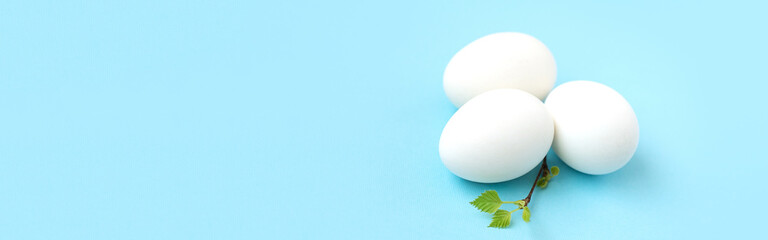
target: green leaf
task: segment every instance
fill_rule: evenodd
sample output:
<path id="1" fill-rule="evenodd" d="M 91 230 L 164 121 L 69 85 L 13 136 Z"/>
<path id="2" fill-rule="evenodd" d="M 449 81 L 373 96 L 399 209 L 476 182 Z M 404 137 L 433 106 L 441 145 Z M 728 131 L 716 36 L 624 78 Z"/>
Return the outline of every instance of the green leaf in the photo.
<path id="1" fill-rule="evenodd" d="M 505 228 L 509 226 L 511 222 L 511 212 L 502 209 L 497 211 L 496 211 L 492 218 L 492 221 L 488 227 L 501 228 Z"/>
<path id="2" fill-rule="evenodd" d="M 558 175 L 560 170 L 559 167 L 555 166 L 553 166 L 550 171 L 551 171 L 551 172 L 553 176 L 557 176 Z"/>
<path id="3" fill-rule="evenodd" d="M 496 191 L 492 190 L 487 190 L 481 194 L 478 198 L 469 203 L 475 207 L 483 212 L 492 213 L 496 212 L 498 208 L 502 205 L 502 202 L 498 195 Z"/>
<path id="4" fill-rule="evenodd" d="M 547 185 L 549 179 L 546 177 L 542 178 L 540 178 L 536 184 L 538 186 L 542 188 L 545 188 Z"/>
<path id="5" fill-rule="evenodd" d="M 520 200 L 512 202 L 514 204 L 521 208 L 524 206 L 525 202 L 524 200 Z"/>
<path id="6" fill-rule="evenodd" d="M 529 222 L 530 220 L 530 218 L 531 214 L 529 209 L 527 206 L 523 208 L 523 210 L 522 217 L 525 222 Z"/>

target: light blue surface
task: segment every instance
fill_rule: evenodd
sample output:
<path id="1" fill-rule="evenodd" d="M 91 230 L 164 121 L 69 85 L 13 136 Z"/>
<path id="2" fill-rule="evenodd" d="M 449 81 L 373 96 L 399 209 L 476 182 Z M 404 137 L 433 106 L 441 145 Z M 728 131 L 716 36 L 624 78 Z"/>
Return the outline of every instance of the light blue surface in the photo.
<path id="1" fill-rule="evenodd" d="M 645 1 L 641 3 L 553 1 L 382 2 L 200 1 L 133 1 L 121 3 L 102 1 L 3 1 L 0 5 L 0 239 L 302 239 L 658 239 L 730 239 L 763 236 L 766 213 L 766 123 L 766 59 L 768 55 L 765 4 L 760 2 Z M 453 54 L 476 38 L 499 31 L 518 31 L 534 35 L 550 47 L 558 63 L 558 83 L 581 79 L 599 81 L 621 92 L 636 110 L 641 129 L 640 145 L 634 159 L 620 171 L 604 176 L 590 176 L 576 172 L 549 154 L 563 172 L 544 190 L 534 192 L 531 223 L 523 223 L 516 213 L 512 228 L 501 230 L 485 228 L 491 217 L 472 208 L 468 203 L 485 189 L 497 189 L 504 200 L 524 198 L 534 174 L 500 184 L 474 184 L 455 177 L 442 164 L 436 151 L 441 130 L 455 110 L 442 91 L 442 71 Z"/>

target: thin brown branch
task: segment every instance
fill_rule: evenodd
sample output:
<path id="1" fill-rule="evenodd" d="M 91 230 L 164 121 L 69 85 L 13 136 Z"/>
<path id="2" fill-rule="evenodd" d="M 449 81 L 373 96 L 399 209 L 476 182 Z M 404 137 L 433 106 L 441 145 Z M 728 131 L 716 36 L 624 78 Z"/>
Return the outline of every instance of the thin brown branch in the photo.
<path id="1" fill-rule="evenodd" d="M 526 206 L 528 205 L 530 201 L 534 190 L 537 185 L 539 179 L 542 174 L 545 170 L 549 172 L 548 167 L 546 160 L 547 160 L 546 156 L 545 156 L 542 162 L 542 163 L 532 187 L 531 188 L 526 198 L 523 199 L 525 203 L 524 206 Z"/>

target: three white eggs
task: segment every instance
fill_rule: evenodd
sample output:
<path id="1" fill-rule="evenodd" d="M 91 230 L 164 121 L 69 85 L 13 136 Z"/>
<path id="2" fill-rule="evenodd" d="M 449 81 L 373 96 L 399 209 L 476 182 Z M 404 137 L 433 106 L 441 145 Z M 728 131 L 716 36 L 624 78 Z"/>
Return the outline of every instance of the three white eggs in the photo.
<path id="1" fill-rule="evenodd" d="M 618 170 L 630 160 L 637 147 L 639 138 L 638 122 L 631 106 L 619 93 L 604 85 L 588 81 L 576 81 L 565 83 L 552 90 L 556 77 L 556 67 L 554 59 L 548 48 L 534 37 L 521 33 L 495 33 L 476 40 L 459 51 L 447 65 L 444 75 L 444 88 L 447 96 L 459 109 L 447 123 L 440 138 L 439 153 L 444 165 L 457 176 L 474 182 L 491 183 L 507 181 L 522 176 L 537 166 L 552 147 L 561 160 L 576 170 L 590 174 L 605 174 Z"/>

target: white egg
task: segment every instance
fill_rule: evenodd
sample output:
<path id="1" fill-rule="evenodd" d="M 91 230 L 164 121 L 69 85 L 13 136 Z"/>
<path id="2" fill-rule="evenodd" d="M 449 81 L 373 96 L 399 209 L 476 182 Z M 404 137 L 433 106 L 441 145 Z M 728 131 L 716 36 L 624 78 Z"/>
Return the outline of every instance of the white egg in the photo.
<path id="1" fill-rule="evenodd" d="M 453 115 L 446 125 L 442 133 L 439 144 L 439 154 L 445 166 L 456 175 L 470 181 L 486 183 L 492 183 L 510 180 L 523 175 L 536 167 L 549 150 L 553 140 L 554 128 L 553 122 L 543 103 L 533 95 L 517 89 L 499 89 L 486 92 L 470 100 Z"/>
<path id="2" fill-rule="evenodd" d="M 474 97 L 489 90 L 504 88 L 513 88 L 525 91 L 543 100 L 554 85 L 556 77 L 556 66 L 555 61 L 550 51 L 542 42 L 527 34 L 511 32 L 504 32 L 488 35 L 474 41 L 459 51 L 449 62 L 444 73 L 444 89 L 448 97 L 458 108 Z"/>
<path id="3" fill-rule="evenodd" d="M 637 118 L 630 104 L 617 92 L 611 88 L 599 83 L 588 81 L 572 81 L 556 87 L 547 98 L 545 104 L 555 123 L 555 133 L 553 148 L 556 154 L 570 167 L 587 174 L 605 174 L 613 172 L 624 166 L 631 158 L 636 150 L 639 139 L 639 128 Z"/>

